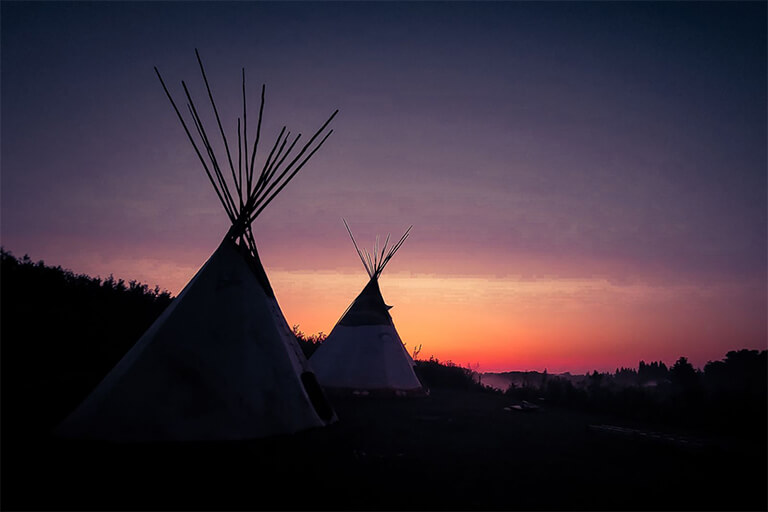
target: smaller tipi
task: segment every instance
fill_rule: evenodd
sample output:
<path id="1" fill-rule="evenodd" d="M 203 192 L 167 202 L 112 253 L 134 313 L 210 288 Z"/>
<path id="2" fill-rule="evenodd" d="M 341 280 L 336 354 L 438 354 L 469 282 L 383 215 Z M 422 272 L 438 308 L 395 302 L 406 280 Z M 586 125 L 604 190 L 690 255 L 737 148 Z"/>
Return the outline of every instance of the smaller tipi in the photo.
<path id="1" fill-rule="evenodd" d="M 327 338 L 313 354 L 310 361 L 320 384 L 329 391 L 385 395 L 425 395 L 425 391 L 414 371 L 414 361 L 408 353 L 395 328 L 388 306 L 384 301 L 377 281 L 386 265 L 408 237 L 411 227 L 388 251 L 389 236 L 380 250 L 377 239 L 372 256 L 364 249 L 365 257 L 359 248 L 345 220 L 345 226 L 369 276 L 369 282 L 344 313 Z"/>

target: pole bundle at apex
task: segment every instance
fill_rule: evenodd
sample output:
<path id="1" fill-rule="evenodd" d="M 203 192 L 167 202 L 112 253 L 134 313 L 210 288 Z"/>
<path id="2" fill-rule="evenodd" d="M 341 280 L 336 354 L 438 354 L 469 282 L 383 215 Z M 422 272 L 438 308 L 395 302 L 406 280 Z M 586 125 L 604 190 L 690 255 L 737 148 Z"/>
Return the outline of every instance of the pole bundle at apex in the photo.
<path id="1" fill-rule="evenodd" d="M 181 82 L 186 98 L 188 111 L 195 129 L 199 142 L 193 136 L 157 68 L 154 68 L 163 88 L 219 199 L 232 225 L 227 235 L 232 240 L 239 240 L 249 248 L 252 254 L 257 254 L 251 224 L 266 207 L 294 177 L 320 148 L 334 130 L 328 130 L 319 142 L 315 142 L 338 113 L 337 108 L 286 166 L 282 167 L 301 137 L 300 132 L 285 149 L 291 134 L 283 126 L 259 174 L 255 177 L 255 163 L 257 150 L 260 140 L 266 85 L 262 85 L 258 121 L 250 159 L 248 153 L 246 87 L 245 68 L 242 69 L 242 83 L 243 115 L 237 119 L 237 146 L 238 154 L 236 171 L 229 145 L 199 52 L 194 49 L 209 99 L 225 149 L 227 162 L 232 178 L 227 177 L 213 149 L 209 136 L 204 127 L 197 109 L 185 82 Z M 203 155 L 197 143 L 201 143 L 207 159 Z"/>
<path id="2" fill-rule="evenodd" d="M 345 219 L 342 219 L 347 231 L 364 266 L 368 274 L 371 279 L 378 279 L 387 264 L 408 237 L 413 225 L 410 226 L 402 236 L 399 241 L 387 250 L 387 246 L 391 236 L 388 233 L 383 247 L 379 250 L 379 236 L 377 235 L 374 245 L 373 254 L 372 256 L 365 248 L 361 251 L 358 246 L 354 237 Z"/>

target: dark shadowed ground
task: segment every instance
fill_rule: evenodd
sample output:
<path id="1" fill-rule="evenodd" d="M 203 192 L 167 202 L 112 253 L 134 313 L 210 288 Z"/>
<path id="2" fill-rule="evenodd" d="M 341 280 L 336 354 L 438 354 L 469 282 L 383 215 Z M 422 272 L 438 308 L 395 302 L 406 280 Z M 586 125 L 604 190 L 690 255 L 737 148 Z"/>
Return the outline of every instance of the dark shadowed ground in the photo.
<path id="1" fill-rule="evenodd" d="M 244 442 L 124 445 L 55 441 L 38 431 L 3 432 L 3 509 L 310 509 L 504 509 L 717 510 L 766 509 L 766 446 L 764 440 L 709 439 L 688 434 L 695 447 L 593 433 L 588 424 L 608 424 L 653 430 L 653 426 L 633 424 L 591 414 L 545 407 L 533 413 L 505 411 L 510 399 L 501 395 L 470 391 L 434 390 L 428 398 L 333 398 L 341 421 L 333 426 L 284 437 Z"/>

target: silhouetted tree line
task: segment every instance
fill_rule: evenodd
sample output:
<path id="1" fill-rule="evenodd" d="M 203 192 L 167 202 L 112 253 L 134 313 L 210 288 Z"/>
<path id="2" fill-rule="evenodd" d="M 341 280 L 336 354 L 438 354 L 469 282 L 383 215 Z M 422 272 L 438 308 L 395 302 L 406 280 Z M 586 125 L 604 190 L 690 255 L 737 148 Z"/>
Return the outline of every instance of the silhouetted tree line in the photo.
<path id="1" fill-rule="evenodd" d="M 326 333 L 321 332 L 314 334 L 308 335 L 301 331 L 299 324 L 297 324 L 292 326 L 292 330 L 306 358 L 309 358 L 313 354 L 320 344 L 324 342 L 327 337 Z"/>
<path id="2" fill-rule="evenodd" d="M 424 386 L 431 389 L 436 388 L 443 388 L 479 391 L 493 391 L 492 388 L 487 387 L 478 382 L 476 373 L 470 368 L 458 365 L 449 360 L 442 362 L 433 356 L 426 360 L 415 360 L 415 366 L 414 371 Z"/>
<path id="3" fill-rule="evenodd" d="M 134 281 L 126 282 L 111 275 L 105 279 L 89 277 L 57 267 L 46 266 L 43 261 L 33 262 L 27 255 L 18 258 L 0 248 L 0 318 L 3 425 L 3 429 L 30 426 L 46 429 L 51 427 L 76 406 L 100 381 L 171 302 L 171 293 Z"/>
<path id="4" fill-rule="evenodd" d="M 703 428 L 712 431 L 764 436 L 768 425 L 768 350 L 742 350 L 728 352 L 723 360 L 707 362 L 703 370 L 696 370 L 685 357 L 680 357 L 670 369 L 663 362 L 639 363 L 638 369 L 618 368 L 613 374 L 594 371 L 581 380 L 545 375 L 538 386 L 511 386 L 505 393 L 516 398 L 530 400 L 542 398 L 549 403 L 594 411 L 614 413 L 630 418 L 672 423 L 689 427 Z"/>

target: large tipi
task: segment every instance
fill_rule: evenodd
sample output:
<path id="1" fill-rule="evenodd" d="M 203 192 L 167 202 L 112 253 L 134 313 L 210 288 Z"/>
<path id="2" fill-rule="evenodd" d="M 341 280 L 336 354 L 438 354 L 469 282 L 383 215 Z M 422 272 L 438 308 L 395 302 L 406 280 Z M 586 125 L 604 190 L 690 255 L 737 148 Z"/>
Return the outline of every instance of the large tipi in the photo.
<path id="1" fill-rule="evenodd" d="M 344 223 L 369 277 L 368 283 L 344 313 L 327 338 L 317 349 L 310 359 L 319 381 L 326 389 L 339 392 L 399 395 L 424 395 L 425 391 L 414 371 L 414 361 L 408 353 L 396 330 L 389 310 L 392 306 L 386 306 L 379 287 L 378 280 L 386 265 L 408 237 L 411 227 L 388 251 L 389 235 L 385 242 L 383 248 L 379 249 L 377 241 L 372 255 L 365 250 L 361 252 L 345 220 Z"/>
<path id="2" fill-rule="evenodd" d="M 324 425 L 337 419 L 279 307 L 257 251 L 250 225 L 323 144 L 333 130 L 322 136 L 337 110 L 295 155 L 288 159 L 300 135 L 296 136 L 285 149 L 290 135 L 283 127 L 258 176 L 254 172 L 264 101 L 264 86 L 261 92 L 261 102 L 252 153 L 248 155 L 245 69 L 242 74 L 243 96 L 243 115 L 238 121 L 236 166 L 227 141 L 199 54 L 196 55 L 226 153 L 226 162 L 218 160 L 186 84 L 182 81 L 188 112 L 198 137 L 194 137 L 156 68 L 157 75 L 232 224 L 218 248 L 166 310 L 78 408 L 57 429 L 61 436 L 122 441 L 166 440 L 219 440 L 252 438 L 289 433 Z"/>

